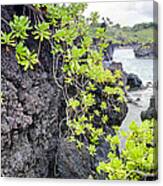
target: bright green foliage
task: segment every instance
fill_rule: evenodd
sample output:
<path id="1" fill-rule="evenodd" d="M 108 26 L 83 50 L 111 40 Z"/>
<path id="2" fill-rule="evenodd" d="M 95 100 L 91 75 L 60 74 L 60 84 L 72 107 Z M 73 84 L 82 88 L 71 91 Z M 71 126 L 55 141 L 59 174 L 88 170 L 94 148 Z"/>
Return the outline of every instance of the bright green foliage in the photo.
<path id="1" fill-rule="evenodd" d="M 1 44 L 2 44 L 6 45 L 4 44 L 11 46 L 15 46 L 16 45 L 15 42 L 14 37 L 12 31 L 11 33 L 1 32 Z"/>
<path id="2" fill-rule="evenodd" d="M 80 104 L 81 103 L 77 100 L 70 99 L 69 102 L 69 107 L 72 107 L 75 111 L 76 107 L 78 107 Z"/>
<path id="3" fill-rule="evenodd" d="M 85 94 L 85 92 L 83 92 L 81 93 L 82 99 L 82 104 L 84 108 L 86 108 L 90 107 L 95 104 L 95 102 L 94 95 L 90 93 L 89 94 Z"/>
<path id="4" fill-rule="evenodd" d="M 104 40 L 105 36 L 105 33 L 104 28 L 99 28 L 101 27 L 97 28 L 95 34 L 96 38 L 103 38 Z"/>
<path id="5" fill-rule="evenodd" d="M 79 18 L 77 17 L 81 16 L 85 9 L 86 9 L 87 5 L 86 3 L 72 3 L 70 4 L 69 4 L 68 8 L 70 15 L 72 15 L 73 18 Z"/>
<path id="6" fill-rule="evenodd" d="M 113 95 L 117 94 L 118 95 L 123 96 L 124 94 L 123 90 L 119 87 L 114 87 L 116 88 L 106 86 L 104 89 L 104 93 L 107 93 L 107 95 Z"/>
<path id="7" fill-rule="evenodd" d="M 100 107 L 102 108 L 100 109 L 106 109 L 107 107 L 107 103 L 103 101 L 104 102 L 102 102 Z"/>
<path id="8" fill-rule="evenodd" d="M 61 23 L 62 26 L 64 26 L 69 22 L 71 21 L 71 16 L 70 16 L 67 8 L 62 6 L 55 6 L 51 4 L 48 4 L 47 7 L 47 12 L 48 12 L 47 16 L 50 20 L 50 24 L 54 25 L 52 26 L 57 26 L 58 24 L 57 20 L 61 18 L 62 18 Z"/>
<path id="9" fill-rule="evenodd" d="M 74 61 L 79 60 L 79 58 L 83 56 L 86 51 L 86 49 L 84 48 L 78 48 L 75 46 L 73 46 L 72 51 L 72 56 L 73 60 L 76 60 Z"/>
<path id="10" fill-rule="evenodd" d="M 94 110 L 94 114 L 98 116 L 100 116 L 100 111 L 98 110 Z"/>
<path id="11" fill-rule="evenodd" d="M 95 85 L 90 82 L 89 82 L 88 86 L 86 88 L 87 91 L 91 90 L 95 91 L 96 89 Z"/>
<path id="12" fill-rule="evenodd" d="M 90 140 L 92 143 L 97 145 L 99 142 L 98 143 L 99 137 L 103 135 L 103 129 L 101 128 L 97 129 L 95 128 L 91 128 L 91 136 Z"/>
<path id="13" fill-rule="evenodd" d="M 84 146 L 84 143 L 78 140 L 76 141 L 77 145 L 76 145 L 79 150 Z"/>
<path id="14" fill-rule="evenodd" d="M 68 141 L 75 142 L 79 149 L 86 146 L 89 151 L 91 156 L 94 156 L 96 152 L 96 148 L 99 144 L 99 139 L 105 134 L 104 130 L 104 126 L 109 124 L 109 116 L 103 113 L 107 107 L 107 100 L 109 96 L 116 95 L 119 102 L 124 101 L 124 96 L 122 88 L 122 84 L 118 85 L 119 82 L 121 78 L 121 72 L 119 71 L 111 72 L 109 69 L 105 70 L 102 63 L 103 57 L 103 52 L 108 45 L 104 28 L 97 28 L 94 35 L 92 37 L 89 35 L 90 31 L 90 26 L 95 23 L 98 18 L 98 14 L 94 13 L 92 15 L 91 25 L 87 21 L 81 14 L 87 6 L 85 4 L 75 3 L 71 3 L 66 5 L 61 4 L 55 5 L 47 5 L 47 17 L 50 25 L 55 28 L 52 38 L 54 42 L 51 52 L 55 57 L 56 60 L 58 56 L 62 56 L 63 62 L 62 71 L 64 75 L 64 84 L 63 88 L 65 96 L 65 102 L 67 103 L 66 114 L 66 123 L 69 128 L 69 134 L 67 137 Z M 101 94 L 102 98 L 100 105 L 101 110 L 93 109 L 97 107 L 96 96 L 92 91 L 96 91 L 99 86 L 102 88 Z M 75 87 L 74 94 L 75 95 L 66 97 L 67 91 L 71 86 Z M 94 49 L 93 42 L 94 37 L 98 38 L 99 41 L 97 45 L 97 49 Z M 105 93 L 105 87 L 110 87 L 112 92 Z M 99 117 L 98 127 L 95 127 L 95 118 Z M 86 145 L 83 140 L 86 137 L 89 143 Z M 115 107 L 116 112 L 119 112 L 118 107 Z M 115 82 L 118 86 L 115 87 Z"/>
<path id="15" fill-rule="evenodd" d="M 157 124 L 155 120 L 145 120 L 147 121 L 143 121 L 141 125 L 139 126 L 134 122 L 132 122 L 130 126 L 130 130 L 128 132 L 120 131 L 122 132 L 117 131 L 117 135 L 113 136 L 114 137 L 108 136 L 107 135 L 107 139 L 111 145 L 112 150 L 113 151 L 108 154 L 108 162 L 100 162 L 99 166 L 97 167 L 97 171 L 100 175 L 103 172 L 107 173 L 108 177 L 106 178 L 115 180 L 120 179 L 124 179 L 124 180 L 128 179 L 135 180 L 145 179 L 145 177 L 155 174 L 157 174 L 156 169 L 157 171 L 156 152 L 156 143 L 154 140 L 156 136 L 155 137 L 154 130 L 156 124 Z M 126 143 L 125 141 L 125 146 L 122 150 L 121 154 L 117 157 L 116 148 L 117 150 L 117 145 L 121 145 L 120 144 L 119 136 L 125 137 Z"/>
<path id="16" fill-rule="evenodd" d="M 107 123 L 109 119 L 108 116 L 109 115 L 103 115 L 102 117 L 102 121 L 105 125 Z"/>
<path id="17" fill-rule="evenodd" d="M 32 51 L 32 53 L 26 46 L 25 47 L 21 41 L 16 47 L 16 58 L 18 62 L 18 64 L 22 65 L 24 67 L 24 71 L 27 71 L 29 69 L 33 70 L 34 68 L 33 66 L 39 62 L 37 56 L 37 54 Z"/>
<path id="18" fill-rule="evenodd" d="M 50 20 L 51 21 L 50 23 L 54 26 L 59 26 L 64 27 L 66 25 L 71 22 L 74 23 L 74 19 L 78 20 L 78 16 L 82 16 L 81 15 L 85 9 L 87 5 L 88 4 L 80 3 L 70 3 L 69 5 L 65 6 L 62 4 L 58 5 L 48 4 L 46 5 L 47 9 L 47 16 Z M 60 24 L 60 25 L 58 23 L 57 19 L 61 19 Z"/>
<path id="19" fill-rule="evenodd" d="M 33 4 L 33 5 L 36 9 L 37 10 L 39 11 L 41 8 L 46 8 L 47 4 Z"/>
<path id="20" fill-rule="evenodd" d="M 54 37 L 55 41 L 60 42 L 58 41 L 63 41 L 67 42 L 68 45 L 72 45 L 73 44 L 73 40 L 77 37 L 78 33 L 77 35 L 76 29 L 75 27 L 67 28 L 65 27 L 61 29 L 56 32 L 53 36 L 53 39 Z M 62 47 L 61 44 L 60 47 Z"/>
<path id="21" fill-rule="evenodd" d="M 31 21 L 27 19 L 29 18 L 25 16 L 21 16 L 19 17 L 15 15 L 14 14 L 14 18 L 12 22 L 11 20 L 9 24 L 12 30 L 13 36 L 16 38 L 23 39 L 21 40 L 27 39 L 28 36 L 27 31 L 32 29 L 32 27 L 30 27 L 30 23 Z"/>
<path id="22" fill-rule="evenodd" d="M 97 12 L 91 12 L 91 14 L 89 19 L 91 22 L 92 27 L 93 26 L 97 25 L 98 21 L 98 20 L 100 17 L 99 13 Z"/>
<path id="23" fill-rule="evenodd" d="M 95 145 L 90 145 L 88 148 L 90 155 L 93 156 L 96 154 L 96 149 Z"/>
<path id="24" fill-rule="evenodd" d="M 35 25 L 35 29 L 36 29 L 33 33 L 34 37 L 35 35 L 34 39 L 38 39 L 42 42 L 45 38 L 46 39 L 48 40 L 50 37 L 51 33 L 49 31 L 49 24 L 44 22 L 42 23 L 37 24 L 39 25 Z"/>

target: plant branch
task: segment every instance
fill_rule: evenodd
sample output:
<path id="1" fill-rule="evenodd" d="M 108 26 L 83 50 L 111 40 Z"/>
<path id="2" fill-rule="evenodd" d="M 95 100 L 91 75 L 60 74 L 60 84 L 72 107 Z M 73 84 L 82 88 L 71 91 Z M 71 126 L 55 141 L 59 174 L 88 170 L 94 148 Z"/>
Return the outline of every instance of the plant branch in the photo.
<path id="1" fill-rule="evenodd" d="M 126 179 L 131 175 L 129 174 L 135 173 L 140 175 L 146 178 L 149 177 L 155 177 L 157 175 L 155 174 L 147 174 L 142 171 L 137 170 L 133 170 L 131 171 L 126 175 L 125 179 Z"/>
<path id="2" fill-rule="evenodd" d="M 8 21 L 6 19 L 1 16 L 1 20 L 7 25 L 10 26 Z"/>
<path id="3" fill-rule="evenodd" d="M 41 41 L 39 39 L 38 51 L 38 57 L 39 59 L 41 48 Z"/>

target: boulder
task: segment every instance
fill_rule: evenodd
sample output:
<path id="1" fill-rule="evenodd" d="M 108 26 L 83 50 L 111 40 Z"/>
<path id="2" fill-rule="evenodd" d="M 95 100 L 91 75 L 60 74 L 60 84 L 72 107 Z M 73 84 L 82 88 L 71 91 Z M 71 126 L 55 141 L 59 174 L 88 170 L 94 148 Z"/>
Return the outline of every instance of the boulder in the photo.
<path id="1" fill-rule="evenodd" d="M 131 74 L 127 74 L 127 81 L 126 85 L 129 86 L 129 90 L 132 91 L 134 91 L 140 89 L 142 86 L 142 81 L 136 74 L 130 73 Z"/>

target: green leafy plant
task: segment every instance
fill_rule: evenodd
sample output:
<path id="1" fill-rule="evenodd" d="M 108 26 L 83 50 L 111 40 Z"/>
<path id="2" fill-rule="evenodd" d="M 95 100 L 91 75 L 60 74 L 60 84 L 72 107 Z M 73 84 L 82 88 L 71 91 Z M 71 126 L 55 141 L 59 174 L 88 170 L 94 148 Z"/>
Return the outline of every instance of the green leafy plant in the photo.
<path id="1" fill-rule="evenodd" d="M 108 122 L 109 118 L 107 115 L 103 115 L 102 118 L 102 122 L 105 124 Z"/>
<path id="2" fill-rule="evenodd" d="M 103 101 L 102 100 L 101 106 L 100 104 L 101 109 L 106 109 L 107 107 L 107 103 Z"/>
<path id="3" fill-rule="evenodd" d="M 97 12 L 92 12 L 89 19 L 91 21 L 91 25 L 94 26 L 96 26 L 98 22 L 98 20 L 100 17 L 99 13 Z"/>
<path id="4" fill-rule="evenodd" d="M 35 25 L 35 31 L 34 31 L 31 33 L 35 36 L 34 39 L 37 39 L 41 41 L 41 42 L 45 39 L 49 40 L 47 39 L 49 39 L 51 34 L 49 30 L 49 24 L 45 22 L 41 23 L 38 23 L 38 25 Z"/>
<path id="5" fill-rule="evenodd" d="M 64 27 L 58 30 L 57 31 L 53 36 L 54 40 L 55 38 L 55 41 L 59 42 L 60 41 L 65 41 L 67 44 L 71 45 L 73 44 L 73 40 L 77 37 L 78 33 L 76 32 L 77 30 L 75 27 L 71 26 L 69 27 L 71 28 L 68 28 Z"/>
<path id="6" fill-rule="evenodd" d="M 14 47 L 16 45 L 14 37 L 12 32 L 10 33 L 2 32 L 1 30 L 1 44 L 12 46 Z"/>
<path id="7" fill-rule="evenodd" d="M 96 149 L 95 145 L 90 145 L 88 148 L 90 155 L 93 156 L 96 154 Z"/>
<path id="8" fill-rule="evenodd" d="M 149 120 L 143 121 L 141 125 L 139 126 L 134 122 L 131 123 L 129 127 L 130 130 L 127 132 L 117 130 L 117 135 L 113 136 L 107 136 L 107 140 L 111 145 L 112 150 L 108 155 L 108 162 L 100 162 L 99 166 L 97 167 L 97 171 L 100 175 L 102 172 L 107 173 L 107 178 L 113 180 L 118 180 L 116 179 L 125 180 L 127 179 L 132 180 L 138 180 L 147 179 L 147 177 L 153 177 L 157 175 L 157 162 L 155 161 L 156 149 L 156 145 L 157 145 L 154 140 L 155 139 L 154 128 L 156 125 L 156 121 L 152 119 L 153 120 Z M 119 156 L 118 156 L 116 152 L 117 146 L 121 145 L 120 144 L 120 137 L 125 137 L 126 143 L 125 141 L 125 146 Z"/>
<path id="9" fill-rule="evenodd" d="M 80 104 L 81 103 L 77 100 L 70 99 L 69 102 L 69 106 L 73 108 L 73 109 L 77 109 L 75 108 L 78 107 Z"/>
<path id="10" fill-rule="evenodd" d="M 12 33 L 15 38 L 22 39 L 22 40 L 27 39 L 28 36 L 27 31 L 32 29 L 31 25 L 30 27 L 30 23 L 31 21 L 27 19 L 29 18 L 25 16 L 21 16 L 19 17 L 15 15 L 14 14 L 14 18 L 12 22 L 11 20 L 9 24 L 12 30 Z"/>
<path id="11" fill-rule="evenodd" d="M 36 52 L 35 54 L 33 50 L 32 53 L 26 46 L 25 47 L 21 41 L 16 47 L 16 58 L 18 62 L 18 64 L 19 64 L 24 67 L 24 71 L 27 71 L 29 69 L 33 70 L 34 68 L 33 66 L 39 62 L 37 56 Z"/>
<path id="12" fill-rule="evenodd" d="M 113 72 L 108 69 L 104 69 L 102 64 L 103 56 L 103 51 L 108 45 L 106 38 L 105 30 L 102 28 L 96 28 L 94 35 L 90 36 L 90 25 L 88 25 L 86 20 L 81 14 L 86 6 L 83 4 L 70 4 L 66 6 L 61 4 L 59 5 L 47 5 L 47 17 L 52 30 L 55 30 L 52 36 L 54 43 L 51 49 L 52 54 L 56 64 L 60 55 L 63 60 L 61 69 L 64 76 L 64 85 L 58 86 L 63 92 L 66 105 L 66 123 L 69 129 L 67 140 L 75 143 L 78 148 L 86 147 L 92 158 L 96 153 L 96 149 L 99 144 L 99 139 L 105 135 L 104 127 L 109 124 L 109 116 L 104 113 L 107 108 L 107 100 L 109 96 L 117 95 L 117 102 L 122 101 L 124 96 L 123 91 L 123 84 L 118 82 L 121 81 L 121 75 L 120 71 Z M 98 87 L 101 87 L 101 102 L 97 104 L 96 96 L 94 92 L 98 91 Z M 94 37 L 100 40 L 96 50 L 93 46 L 93 41 Z M 74 86 L 74 95 L 69 96 L 68 92 L 70 86 Z M 115 112 L 119 112 L 118 107 L 115 107 Z M 104 91 L 105 87 L 109 87 L 108 91 Z M 95 125 L 97 117 L 100 121 Z M 83 139 L 87 139 L 87 145 Z M 96 109 L 100 105 L 100 110 Z M 117 86 L 115 87 L 116 82 Z"/>

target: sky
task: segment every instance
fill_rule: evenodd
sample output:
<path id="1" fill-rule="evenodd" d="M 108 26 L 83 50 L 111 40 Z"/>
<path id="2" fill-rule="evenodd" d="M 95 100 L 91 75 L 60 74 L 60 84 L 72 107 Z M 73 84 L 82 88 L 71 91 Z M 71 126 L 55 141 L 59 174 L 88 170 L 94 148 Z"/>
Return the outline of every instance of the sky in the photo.
<path id="1" fill-rule="evenodd" d="M 94 3 L 88 3 L 88 7 L 85 11 L 84 15 L 87 17 L 89 16 L 92 11 L 96 11 L 99 12 L 101 18 L 100 19 L 103 17 L 109 17 L 114 24 L 118 23 L 123 26 L 132 26 L 135 24 L 143 22 L 152 22 L 153 20 L 153 1 L 134 1 L 130 0 L 127 2 L 108 2 L 100 3 L 102 2 Z"/>

